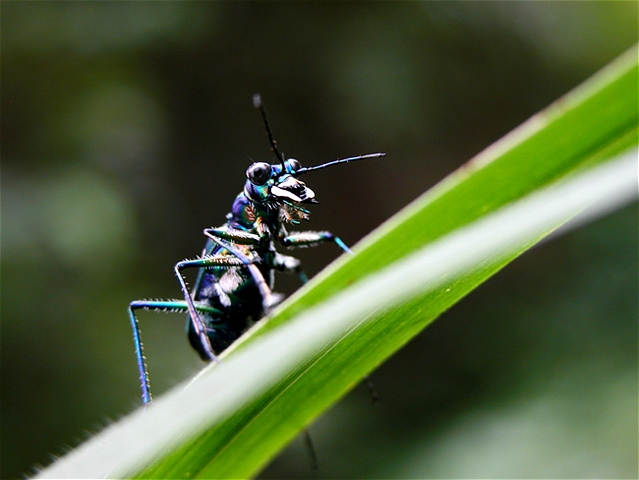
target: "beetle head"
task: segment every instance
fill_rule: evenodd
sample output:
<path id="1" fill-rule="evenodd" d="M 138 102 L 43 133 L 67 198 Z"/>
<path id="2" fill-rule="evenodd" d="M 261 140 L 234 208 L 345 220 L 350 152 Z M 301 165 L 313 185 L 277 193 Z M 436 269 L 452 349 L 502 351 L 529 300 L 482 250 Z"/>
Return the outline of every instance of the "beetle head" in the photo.
<path id="1" fill-rule="evenodd" d="M 271 164 L 264 162 L 256 162 L 249 166 L 246 172 L 247 180 L 245 187 L 245 193 L 254 202 L 267 204 L 274 203 L 280 206 L 284 204 L 295 205 L 317 203 L 314 192 L 303 182 L 296 178 L 296 173 L 302 168 L 300 162 L 295 159 L 289 159 L 280 164 Z"/>

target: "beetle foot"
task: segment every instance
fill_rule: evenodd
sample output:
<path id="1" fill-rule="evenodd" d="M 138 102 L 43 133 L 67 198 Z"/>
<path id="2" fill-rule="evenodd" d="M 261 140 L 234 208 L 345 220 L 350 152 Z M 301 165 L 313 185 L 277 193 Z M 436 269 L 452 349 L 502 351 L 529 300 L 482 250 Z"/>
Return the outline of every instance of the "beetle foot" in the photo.
<path id="1" fill-rule="evenodd" d="M 275 292 L 271 292 L 273 293 L 268 297 L 270 298 L 265 299 L 264 306 L 264 310 L 267 312 L 271 310 L 278 305 L 284 300 L 286 296 L 283 294 Z"/>

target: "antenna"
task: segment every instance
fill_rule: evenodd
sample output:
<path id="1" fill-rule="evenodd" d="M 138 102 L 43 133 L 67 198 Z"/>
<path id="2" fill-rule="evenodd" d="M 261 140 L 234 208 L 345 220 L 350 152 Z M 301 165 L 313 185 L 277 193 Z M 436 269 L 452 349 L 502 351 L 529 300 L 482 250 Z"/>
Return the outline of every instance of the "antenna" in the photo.
<path id="1" fill-rule="evenodd" d="M 345 158 L 339 159 L 315 166 L 309 167 L 305 167 L 301 168 L 295 172 L 294 176 L 296 177 L 304 173 L 311 171 L 322 169 L 331 166 L 343 163 L 348 163 L 352 161 L 362 160 L 365 159 L 382 157 L 386 156 L 386 153 L 380 152 L 378 153 L 374 153 Z"/>
<path id="2" fill-rule="evenodd" d="M 283 168 L 285 169 L 285 163 L 284 159 L 282 155 L 279 151 L 275 140 L 273 136 L 267 119 L 265 108 L 262 103 L 261 96 L 258 92 L 253 95 L 253 104 L 255 108 L 259 109 L 262 117 L 267 134 L 271 147 L 272 151 L 280 162 Z"/>

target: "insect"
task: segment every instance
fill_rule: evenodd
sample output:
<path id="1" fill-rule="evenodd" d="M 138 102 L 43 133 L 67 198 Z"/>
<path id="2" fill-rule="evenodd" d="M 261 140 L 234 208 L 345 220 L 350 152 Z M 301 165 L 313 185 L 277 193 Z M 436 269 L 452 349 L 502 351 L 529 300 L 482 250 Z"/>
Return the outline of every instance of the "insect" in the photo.
<path id="1" fill-rule="evenodd" d="M 133 334 L 143 400 L 146 405 L 153 400 L 136 311 L 140 309 L 169 312 L 183 312 L 187 314 L 187 334 L 191 345 L 205 361 L 219 361 L 217 355 L 226 349 L 253 323 L 259 320 L 284 298 L 274 291 L 274 271 L 296 272 L 303 283 L 307 280 L 297 258 L 279 253 L 275 245 L 286 247 L 310 247 L 323 243 L 332 242 L 346 252 L 351 252 L 343 241 L 328 231 L 287 232 L 286 224 L 297 225 L 309 219 L 310 213 L 306 206 L 317 202 L 314 192 L 297 178 L 305 173 L 352 161 L 386 156 L 384 152 L 339 159 L 311 167 L 304 167 L 294 158 L 285 159 L 278 149 L 272 134 L 260 96 L 256 94 L 253 98 L 254 105 L 260 111 L 276 163 L 255 162 L 246 169 L 246 180 L 243 191 L 237 195 L 224 225 L 205 229 L 206 243 L 201 255 L 197 258 L 178 262 L 174 268 L 184 300 L 139 300 L 131 302 L 128 309 Z M 188 269 L 198 269 L 193 289 L 189 292 L 183 272 Z"/>

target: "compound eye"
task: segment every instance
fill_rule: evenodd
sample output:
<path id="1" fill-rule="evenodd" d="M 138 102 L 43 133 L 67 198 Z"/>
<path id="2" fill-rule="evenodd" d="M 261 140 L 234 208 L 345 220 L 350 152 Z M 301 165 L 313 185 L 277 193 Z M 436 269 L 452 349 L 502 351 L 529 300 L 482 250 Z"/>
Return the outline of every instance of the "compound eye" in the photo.
<path id="1" fill-rule="evenodd" d="M 249 181 L 255 185 L 258 186 L 264 185 L 271 177 L 271 167 L 268 163 L 262 162 L 256 162 L 249 167 L 246 172 L 246 175 Z"/>
<path id="2" fill-rule="evenodd" d="M 293 173 L 297 171 L 302 167 L 299 161 L 293 158 L 291 158 L 287 160 L 287 162 L 291 169 Z"/>

